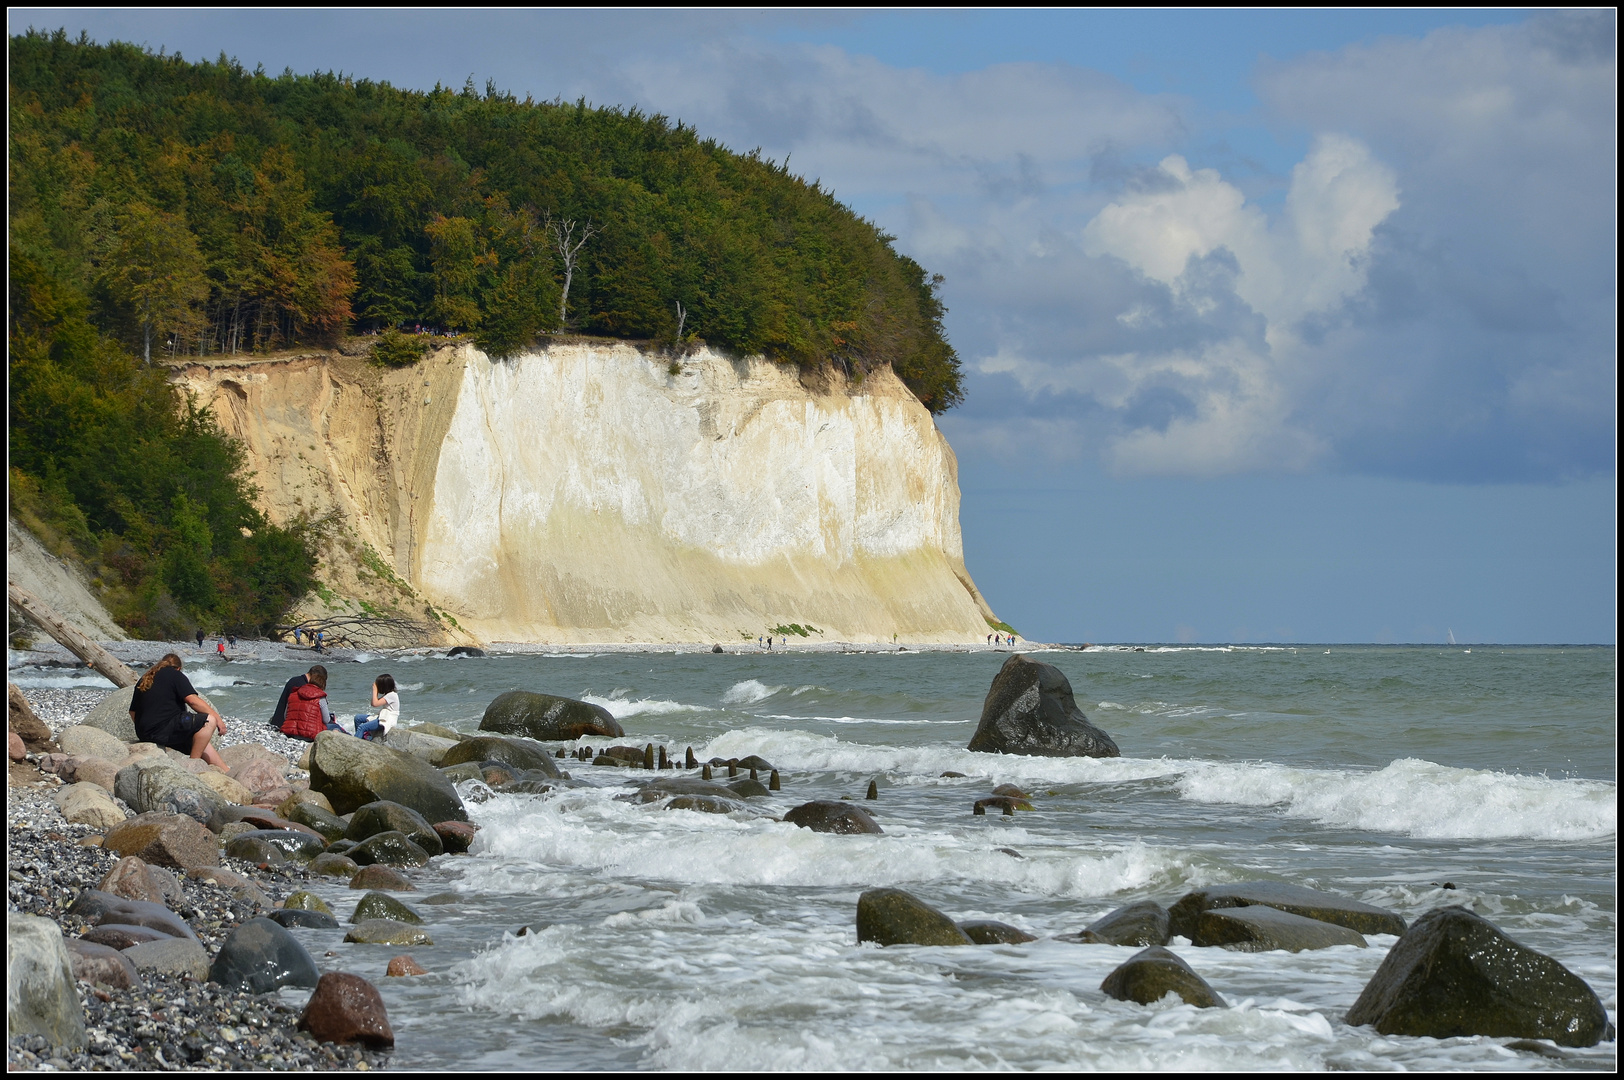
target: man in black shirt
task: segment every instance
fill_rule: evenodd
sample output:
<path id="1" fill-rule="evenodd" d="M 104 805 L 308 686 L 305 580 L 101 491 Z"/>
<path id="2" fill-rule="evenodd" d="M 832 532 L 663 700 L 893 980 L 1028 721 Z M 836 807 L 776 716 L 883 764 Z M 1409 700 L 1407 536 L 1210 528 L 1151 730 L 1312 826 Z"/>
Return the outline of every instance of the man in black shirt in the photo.
<path id="1" fill-rule="evenodd" d="M 310 675 L 319 675 L 324 683 L 327 673 L 323 665 L 316 665 L 309 669 L 309 675 L 299 675 L 293 677 L 285 685 L 269 723 L 270 726 L 280 731 L 284 722 L 288 702 L 294 691 L 310 682 Z"/>
<path id="2" fill-rule="evenodd" d="M 181 669 L 181 659 L 171 652 L 147 671 L 137 683 L 132 694 L 130 714 L 138 739 L 180 751 L 229 772 L 224 760 L 210 743 L 216 731 L 223 735 L 226 729 L 224 719 L 213 706 L 198 694 Z"/>

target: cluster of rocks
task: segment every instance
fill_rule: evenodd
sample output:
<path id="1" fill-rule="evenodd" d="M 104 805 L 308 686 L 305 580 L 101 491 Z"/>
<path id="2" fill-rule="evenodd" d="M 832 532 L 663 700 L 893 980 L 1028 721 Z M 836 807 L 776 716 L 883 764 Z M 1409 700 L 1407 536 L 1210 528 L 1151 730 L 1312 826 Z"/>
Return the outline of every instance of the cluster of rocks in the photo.
<path id="1" fill-rule="evenodd" d="M 1299 951 L 1339 946 L 1367 947 L 1366 934 L 1394 935 L 1399 939 L 1345 1017 L 1350 1026 L 1370 1025 L 1381 1034 L 1445 1038 L 1475 1035 L 1546 1040 L 1579 1048 L 1617 1037 L 1600 1000 L 1585 981 L 1553 959 L 1522 945 L 1465 907 L 1451 906 L 1429 911 L 1409 926 L 1395 913 L 1354 900 L 1281 882 L 1258 881 L 1192 891 L 1168 908 L 1147 900 L 1115 910 L 1079 932 L 1058 936 L 1069 943 L 1138 946 L 1141 950 L 1108 974 L 1100 989 L 1114 999 L 1149 1005 L 1171 994 L 1197 1008 L 1226 1008 L 1225 1000 L 1167 945 L 1182 940 L 1193 946 L 1248 951 Z M 960 922 L 901 889 L 883 888 L 863 892 L 857 902 L 856 925 L 858 941 L 892 945 L 1020 944 L 1036 937 L 1009 925 L 990 921 Z"/>

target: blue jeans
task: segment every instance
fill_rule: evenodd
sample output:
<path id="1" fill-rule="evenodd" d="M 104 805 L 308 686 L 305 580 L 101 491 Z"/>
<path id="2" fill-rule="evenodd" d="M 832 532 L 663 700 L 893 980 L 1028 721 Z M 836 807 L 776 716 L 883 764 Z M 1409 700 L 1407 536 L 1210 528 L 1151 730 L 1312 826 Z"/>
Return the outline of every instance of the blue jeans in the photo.
<path id="1" fill-rule="evenodd" d="M 367 714 L 356 714 L 355 719 L 356 723 L 355 736 L 369 740 L 372 734 L 382 730 L 383 726 L 380 720 L 369 719 Z"/>

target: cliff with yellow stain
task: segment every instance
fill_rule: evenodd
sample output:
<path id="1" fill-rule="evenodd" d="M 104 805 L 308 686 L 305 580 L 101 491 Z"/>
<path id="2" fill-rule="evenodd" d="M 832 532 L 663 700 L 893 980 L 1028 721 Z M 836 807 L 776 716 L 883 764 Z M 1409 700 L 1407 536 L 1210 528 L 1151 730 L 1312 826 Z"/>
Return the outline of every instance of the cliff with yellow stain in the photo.
<path id="1" fill-rule="evenodd" d="M 447 640 L 571 642 L 738 642 L 785 623 L 815 626 L 830 641 L 970 642 L 984 640 L 990 613 L 963 565 L 955 457 L 929 414 L 888 369 L 851 386 L 837 374 L 814 380 L 760 358 L 732 359 L 704 349 L 677 364 L 625 344 L 562 344 L 507 360 L 492 360 L 471 346 L 443 349 L 410 368 L 387 370 L 339 353 L 270 360 L 218 359 L 182 365 L 175 376 L 246 448 L 266 515 L 279 524 L 303 514 L 322 522 L 323 576 L 338 607 L 364 602 L 424 619 L 440 616 Z"/>

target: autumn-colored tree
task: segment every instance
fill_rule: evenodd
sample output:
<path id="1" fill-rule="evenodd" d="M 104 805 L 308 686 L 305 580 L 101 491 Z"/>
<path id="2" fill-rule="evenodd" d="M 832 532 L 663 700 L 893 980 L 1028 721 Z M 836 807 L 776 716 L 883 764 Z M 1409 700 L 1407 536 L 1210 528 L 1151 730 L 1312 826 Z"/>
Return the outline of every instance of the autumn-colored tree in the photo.
<path id="1" fill-rule="evenodd" d="M 114 244 L 101 266 L 102 278 L 111 296 L 131 310 L 140 334 L 144 362 L 150 363 L 153 334 L 188 337 L 203 321 L 201 308 L 209 295 L 209 284 L 205 275 L 203 259 L 195 239 L 180 215 L 156 210 L 140 201 L 125 207 Z"/>

